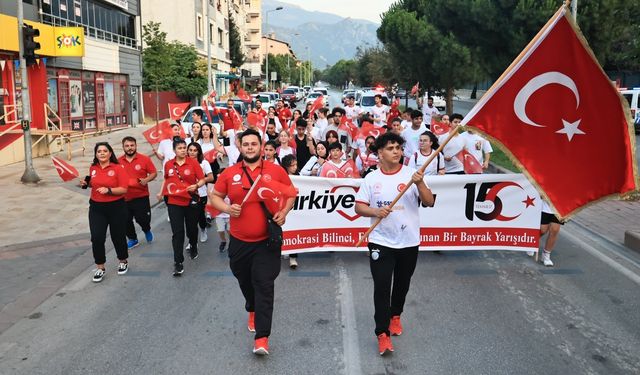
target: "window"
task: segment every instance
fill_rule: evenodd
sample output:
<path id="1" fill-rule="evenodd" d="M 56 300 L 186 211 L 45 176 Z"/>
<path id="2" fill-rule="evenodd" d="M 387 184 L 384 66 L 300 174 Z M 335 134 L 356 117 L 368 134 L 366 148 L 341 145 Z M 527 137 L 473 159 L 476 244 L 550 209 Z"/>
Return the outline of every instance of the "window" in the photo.
<path id="1" fill-rule="evenodd" d="M 213 23 L 209 23 L 209 42 L 210 44 L 214 44 L 214 37 L 215 27 Z"/>
<path id="2" fill-rule="evenodd" d="M 224 47 L 223 38 L 223 30 L 219 28 L 218 29 L 218 46 L 220 47 Z"/>
<path id="3" fill-rule="evenodd" d="M 202 40 L 203 40 L 203 17 L 201 14 L 197 14 L 196 29 L 196 35 L 197 39 Z"/>

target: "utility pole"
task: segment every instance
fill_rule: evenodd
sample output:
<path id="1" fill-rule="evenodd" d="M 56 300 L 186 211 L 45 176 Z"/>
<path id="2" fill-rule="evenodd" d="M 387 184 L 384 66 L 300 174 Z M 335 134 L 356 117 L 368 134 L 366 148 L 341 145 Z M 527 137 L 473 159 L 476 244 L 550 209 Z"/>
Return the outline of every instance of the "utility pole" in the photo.
<path id="1" fill-rule="evenodd" d="M 207 95 L 211 94 L 212 90 L 212 82 L 211 59 L 211 35 L 209 16 L 209 2 L 205 0 L 205 2 L 206 36 L 205 40 L 207 53 L 207 57 L 206 61 L 207 65 Z M 203 108 L 206 114 L 207 109 Z"/>
<path id="2" fill-rule="evenodd" d="M 27 68 L 24 56 L 25 49 L 23 37 L 24 36 L 23 29 L 24 25 L 23 18 L 23 0 L 17 0 L 18 14 L 19 59 L 20 63 L 22 92 L 22 124 L 24 143 L 25 165 L 25 170 L 21 178 L 22 183 L 36 183 L 41 180 L 34 168 L 32 157 L 32 141 L 30 129 L 30 109 L 29 90 Z"/>
<path id="3" fill-rule="evenodd" d="M 266 11 L 265 13 L 266 15 L 265 26 L 267 33 L 266 43 L 265 54 L 266 64 L 265 71 L 266 69 L 265 75 L 267 82 L 267 91 L 269 91 L 270 82 L 269 61 L 269 38 L 270 38 L 268 33 L 269 19 L 269 13 L 276 11 L 284 9 L 282 8 L 284 7 L 280 6 L 274 9 Z"/>

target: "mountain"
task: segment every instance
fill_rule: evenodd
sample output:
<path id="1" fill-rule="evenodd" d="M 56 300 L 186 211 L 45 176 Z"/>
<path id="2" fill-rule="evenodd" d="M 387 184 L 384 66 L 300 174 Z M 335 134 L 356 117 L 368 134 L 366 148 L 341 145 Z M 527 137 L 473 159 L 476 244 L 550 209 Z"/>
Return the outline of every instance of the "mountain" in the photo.
<path id="1" fill-rule="evenodd" d="M 307 45 L 310 49 L 311 59 L 315 67 L 323 69 L 328 65 L 332 65 L 340 59 L 350 59 L 354 57 L 358 46 L 365 47 L 378 45 L 376 31 L 379 25 L 366 20 L 346 18 L 330 13 L 305 10 L 297 6 L 273 0 L 264 0 L 262 6 L 263 22 L 267 21 L 264 14 L 266 10 L 274 9 L 279 6 L 283 6 L 284 10 L 269 12 L 269 25 L 263 24 L 263 33 L 275 32 L 275 38 L 288 42 L 299 59 L 307 59 Z"/>

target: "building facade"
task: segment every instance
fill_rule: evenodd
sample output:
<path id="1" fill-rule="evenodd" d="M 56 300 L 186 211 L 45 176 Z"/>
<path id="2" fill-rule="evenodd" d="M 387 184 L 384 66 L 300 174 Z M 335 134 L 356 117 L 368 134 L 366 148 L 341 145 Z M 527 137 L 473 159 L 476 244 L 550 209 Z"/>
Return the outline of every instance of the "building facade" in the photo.
<path id="1" fill-rule="evenodd" d="M 142 75 L 141 66 L 140 0 L 23 0 L 24 20 L 31 21 L 35 28 L 42 29 L 40 38 L 36 38 L 42 48 L 35 53 L 40 57 L 35 65 L 28 67 L 32 128 L 45 132 L 54 128 L 67 131 L 89 132 L 138 124 L 142 121 L 141 96 Z M 0 81 L 2 93 L 0 101 L 0 117 L 20 105 L 22 86 L 17 49 L 13 47 L 12 39 L 17 38 L 15 18 L 17 14 L 16 1 L 1 1 L 0 6 L 0 15 L 5 21 L 0 26 L 0 35 L 10 35 L 9 40 L 0 40 L 0 58 L 2 70 Z M 84 56 L 72 57 L 51 56 L 46 52 L 48 40 L 39 40 L 49 28 L 57 29 L 61 27 L 82 27 Z M 0 139 L 0 165 L 23 160 L 21 134 L 5 134 Z M 3 116 L 0 125 L 16 120 L 20 113 L 18 107 L 17 116 Z M 49 150 L 35 150 L 37 155 L 45 153 Z M 68 37 L 57 42 L 74 40 Z"/>

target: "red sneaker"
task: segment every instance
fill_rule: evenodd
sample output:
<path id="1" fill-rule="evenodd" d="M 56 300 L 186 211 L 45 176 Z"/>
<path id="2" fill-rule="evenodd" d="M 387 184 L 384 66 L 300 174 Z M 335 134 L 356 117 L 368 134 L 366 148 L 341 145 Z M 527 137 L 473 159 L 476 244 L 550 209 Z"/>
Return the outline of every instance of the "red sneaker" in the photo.
<path id="1" fill-rule="evenodd" d="M 257 355 L 269 355 L 268 346 L 268 337 L 261 337 L 263 338 L 256 339 L 254 344 L 253 353 Z"/>
<path id="2" fill-rule="evenodd" d="M 383 333 L 377 336 L 378 340 L 378 342 L 379 352 L 381 356 L 384 355 L 389 352 L 393 352 L 394 351 L 391 339 L 386 333 Z"/>
<path id="3" fill-rule="evenodd" d="M 392 316 L 389 326 L 389 330 L 392 336 L 398 336 L 402 334 L 402 330 L 403 330 L 400 318 L 400 315 L 395 315 L 397 316 Z"/>
<path id="4" fill-rule="evenodd" d="M 248 323 L 248 330 L 251 332 L 255 332 L 255 312 L 249 312 Z"/>

